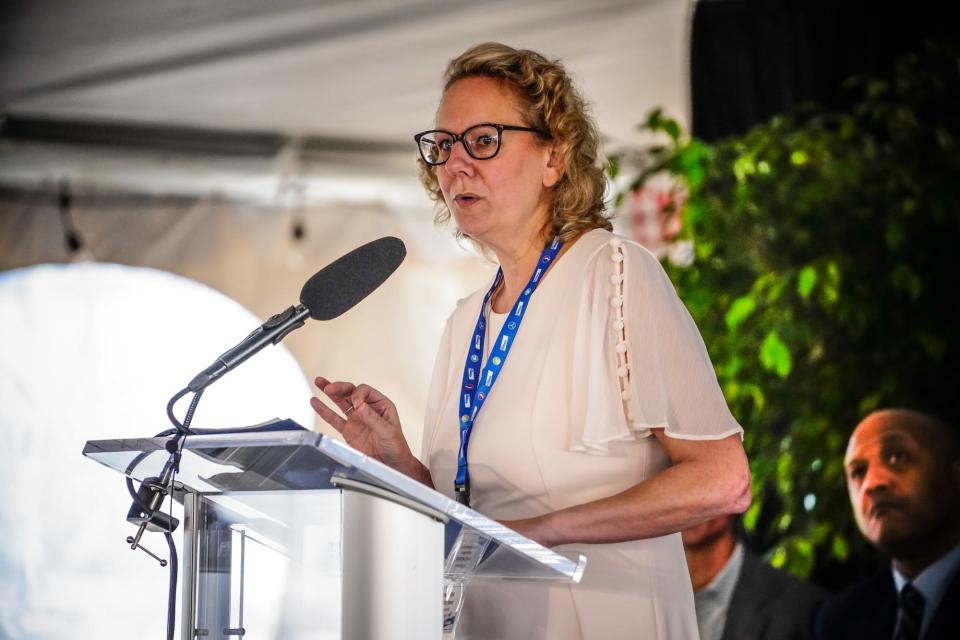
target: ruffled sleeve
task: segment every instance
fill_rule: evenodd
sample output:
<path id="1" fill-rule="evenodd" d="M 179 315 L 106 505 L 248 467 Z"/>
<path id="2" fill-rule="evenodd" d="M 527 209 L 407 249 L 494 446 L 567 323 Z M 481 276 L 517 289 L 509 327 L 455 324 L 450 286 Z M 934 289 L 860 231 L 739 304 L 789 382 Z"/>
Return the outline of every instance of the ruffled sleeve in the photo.
<path id="1" fill-rule="evenodd" d="M 663 428 L 670 437 L 697 440 L 719 439 L 743 432 L 726 405 L 702 338 L 658 260 L 640 245 L 614 237 L 595 250 L 586 263 L 577 312 L 577 327 L 573 348 L 573 390 L 570 398 L 573 426 L 571 450 L 603 455 L 610 453 L 610 443 L 649 437 L 651 428 Z"/>

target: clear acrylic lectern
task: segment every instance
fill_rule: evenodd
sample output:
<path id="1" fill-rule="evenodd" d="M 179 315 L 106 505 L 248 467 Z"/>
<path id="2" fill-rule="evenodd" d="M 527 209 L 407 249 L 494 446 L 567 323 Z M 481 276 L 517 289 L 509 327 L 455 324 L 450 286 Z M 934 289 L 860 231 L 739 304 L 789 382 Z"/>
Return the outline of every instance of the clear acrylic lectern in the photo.
<path id="1" fill-rule="evenodd" d="M 180 468 L 173 480 L 174 497 L 184 505 L 181 635 L 182 640 L 247 638 L 437 640 L 454 636 L 463 600 L 471 580 L 516 579 L 578 583 L 587 561 L 583 556 L 568 558 L 542 546 L 337 441 L 284 420 L 291 430 L 193 435 L 184 438 Z M 136 480 L 158 476 L 169 455 L 164 446 L 169 437 L 87 441 L 83 454 Z"/>

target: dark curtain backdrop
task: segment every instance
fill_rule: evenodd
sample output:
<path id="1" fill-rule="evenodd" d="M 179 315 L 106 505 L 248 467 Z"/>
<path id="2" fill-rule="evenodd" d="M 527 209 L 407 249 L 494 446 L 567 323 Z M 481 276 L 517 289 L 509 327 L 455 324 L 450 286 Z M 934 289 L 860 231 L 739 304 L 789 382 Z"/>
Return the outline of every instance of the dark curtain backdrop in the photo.
<path id="1" fill-rule="evenodd" d="M 698 0 L 693 18 L 691 61 L 692 132 L 706 141 L 744 132 L 754 125 L 801 102 L 812 100 L 832 109 L 845 107 L 845 93 L 840 89 L 844 80 L 853 75 L 889 76 L 896 58 L 921 46 L 924 39 L 937 40 L 955 39 L 960 31 L 950 2 L 923 0 L 893 2 L 882 0 Z"/>

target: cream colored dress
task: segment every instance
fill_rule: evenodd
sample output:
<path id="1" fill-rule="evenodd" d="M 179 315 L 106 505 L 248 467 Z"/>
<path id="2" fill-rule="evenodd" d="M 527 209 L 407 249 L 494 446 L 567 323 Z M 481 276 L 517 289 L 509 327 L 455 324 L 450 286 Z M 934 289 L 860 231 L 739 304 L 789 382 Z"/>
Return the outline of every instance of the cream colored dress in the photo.
<path id="1" fill-rule="evenodd" d="M 650 430 L 663 427 L 671 438 L 718 439 L 743 432 L 726 407 L 701 337 L 657 259 L 640 246 L 600 229 L 585 233 L 556 263 L 536 290 L 503 369 L 475 422 L 468 453 L 473 508 L 497 520 L 524 518 L 606 497 L 631 487 L 670 466 L 669 458 Z M 583 553 L 589 559 L 581 584 L 552 586 L 514 581 L 479 581 L 469 584 L 458 638 L 492 640 L 521 639 L 696 639 L 698 635 L 692 593 L 679 533 L 656 538 L 604 545 L 572 544 L 557 548 L 560 552 Z M 452 497 L 459 445 L 458 398 L 467 349 L 486 289 L 461 300 L 448 321 L 436 362 L 426 414 L 423 455 L 437 489 Z M 494 313 L 491 331 L 494 341 L 504 318 Z"/>

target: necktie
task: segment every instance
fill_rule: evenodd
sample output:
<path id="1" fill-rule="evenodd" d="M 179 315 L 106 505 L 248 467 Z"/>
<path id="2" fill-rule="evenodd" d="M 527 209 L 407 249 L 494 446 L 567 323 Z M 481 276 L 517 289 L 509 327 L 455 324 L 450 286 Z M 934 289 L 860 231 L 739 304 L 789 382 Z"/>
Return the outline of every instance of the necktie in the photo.
<path id="1" fill-rule="evenodd" d="M 897 621 L 892 640 L 919 640 L 925 603 L 924 596 L 908 581 L 901 590 L 899 596 L 899 608 Z"/>

